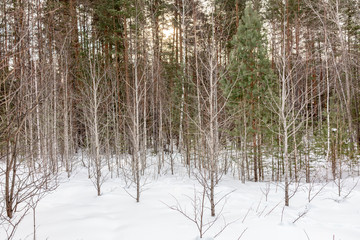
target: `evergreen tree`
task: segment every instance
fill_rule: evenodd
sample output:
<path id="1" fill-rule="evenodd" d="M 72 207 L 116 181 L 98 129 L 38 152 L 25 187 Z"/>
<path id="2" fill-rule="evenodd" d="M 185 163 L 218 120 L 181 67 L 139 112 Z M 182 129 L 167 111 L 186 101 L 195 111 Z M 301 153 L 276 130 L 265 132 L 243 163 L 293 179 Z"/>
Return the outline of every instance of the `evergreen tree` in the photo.
<path id="1" fill-rule="evenodd" d="M 252 124 L 250 130 L 253 134 L 254 178 L 255 182 L 258 180 L 257 169 L 261 175 L 261 167 L 258 154 L 258 135 L 260 124 L 259 117 L 266 117 L 264 106 L 261 102 L 263 101 L 266 90 L 269 86 L 274 78 L 269 59 L 267 55 L 266 43 L 266 39 L 263 32 L 263 28 L 261 19 L 258 13 L 251 6 L 247 6 L 239 26 L 236 34 L 231 42 L 232 46 L 229 69 L 229 77 L 225 80 L 223 85 L 225 92 L 229 97 L 230 107 L 234 110 L 240 105 L 246 113 L 249 118 L 243 121 L 246 128 L 247 122 Z"/>
<path id="2" fill-rule="evenodd" d="M 265 91 L 273 78 L 273 74 L 267 52 L 266 46 L 267 42 L 263 32 L 262 22 L 260 16 L 249 6 L 245 8 L 245 13 L 238 28 L 237 32 L 232 41 L 233 48 L 231 52 L 231 61 L 229 67 L 231 82 L 237 81 L 235 82 L 236 91 L 231 91 L 231 98 L 232 102 L 236 102 L 243 100 L 248 100 L 251 104 L 255 103 L 263 97 Z M 227 92 L 232 84 L 227 83 Z"/>

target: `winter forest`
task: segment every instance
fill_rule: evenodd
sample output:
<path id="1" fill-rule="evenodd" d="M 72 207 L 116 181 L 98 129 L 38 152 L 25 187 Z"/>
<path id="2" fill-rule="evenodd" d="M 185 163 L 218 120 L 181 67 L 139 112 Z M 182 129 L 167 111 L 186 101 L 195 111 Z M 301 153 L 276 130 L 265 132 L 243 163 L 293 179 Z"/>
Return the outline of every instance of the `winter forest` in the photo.
<path id="1" fill-rule="evenodd" d="M 254 240 L 266 239 L 289 240 L 360 240 L 360 2 L 356 0 L 1 0 L 0 8 L 0 239 L 26 239 L 143 240 L 193 240 L 197 239 Z"/>

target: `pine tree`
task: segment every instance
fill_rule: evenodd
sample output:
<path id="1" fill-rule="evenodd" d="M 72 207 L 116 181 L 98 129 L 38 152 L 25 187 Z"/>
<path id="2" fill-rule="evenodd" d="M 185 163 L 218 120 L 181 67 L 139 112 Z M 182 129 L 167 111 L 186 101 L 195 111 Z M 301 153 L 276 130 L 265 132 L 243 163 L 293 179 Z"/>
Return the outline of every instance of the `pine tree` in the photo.
<path id="1" fill-rule="evenodd" d="M 273 74 L 268 56 L 267 57 L 266 40 L 263 31 L 262 21 L 258 13 L 251 6 L 247 6 L 239 26 L 236 34 L 231 42 L 232 46 L 229 69 L 229 77 L 224 82 L 223 86 L 230 99 L 229 103 L 231 108 L 242 106 L 251 123 L 251 130 L 253 137 L 254 174 L 254 180 L 258 182 L 258 168 L 261 175 L 258 155 L 258 134 L 260 125 L 259 116 L 264 117 L 263 106 L 261 103 L 267 89 L 271 83 L 274 75 Z M 244 120 L 244 128 L 247 125 L 246 120 Z"/>
<path id="2" fill-rule="evenodd" d="M 263 32 L 263 28 L 261 19 L 258 13 L 248 6 L 246 7 L 244 15 L 238 28 L 237 32 L 232 41 L 233 49 L 231 53 L 231 62 L 229 67 L 231 79 L 236 81 L 235 86 L 240 91 L 233 91 L 231 94 L 231 99 L 237 102 L 246 98 L 250 101 L 254 101 L 261 96 L 266 89 L 273 78 L 273 75 L 269 59 L 267 55 L 267 51 L 266 46 L 267 42 Z"/>

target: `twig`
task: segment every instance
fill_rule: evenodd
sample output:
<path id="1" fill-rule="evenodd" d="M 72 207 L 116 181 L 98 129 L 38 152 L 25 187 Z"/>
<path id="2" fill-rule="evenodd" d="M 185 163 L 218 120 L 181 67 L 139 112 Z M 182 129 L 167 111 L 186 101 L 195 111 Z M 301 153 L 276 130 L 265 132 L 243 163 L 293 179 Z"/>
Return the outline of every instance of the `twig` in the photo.
<path id="1" fill-rule="evenodd" d="M 283 221 L 283 217 L 285 206 L 284 204 L 282 211 L 281 218 L 281 224 Z"/>
<path id="2" fill-rule="evenodd" d="M 258 212 L 260 205 L 262 201 L 262 196 L 261 198 L 256 209 L 256 212 Z"/>
<path id="3" fill-rule="evenodd" d="M 307 239 L 308 240 L 310 240 L 310 238 L 306 231 L 305 230 L 304 228 L 303 230 L 306 235 Z"/>
<path id="4" fill-rule="evenodd" d="M 304 216 L 308 213 L 308 209 L 306 207 L 305 210 L 300 214 L 298 216 L 293 222 L 294 223 Z"/>
<path id="5" fill-rule="evenodd" d="M 252 208 L 253 207 L 250 207 L 247 212 L 242 221 L 243 224 L 245 220 L 249 213 Z"/>
<path id="6" fill-rule="evenodd" d="M 280 202 L 273 207 L 265 216 L 265 217 L 269 215 L 278 205 L 281 205 L 279 204 L 283 201 Z"/>
<path id="7" fill-rule="evenodd" d="M 215 234 L 213 238 L 215 239 L 217 237 L 230 225 L 234 223 L 240 219 L 237 219 L 231 222 L 227 223 L 226 222 L 223 216 L 224 222 L 225 223 L 224 225 L 220 230 L 219 232 Z"/>
<path id="8" fill-rule="evenodd" d="M 311 198 L 311 192 L 313 188 L 314 187 L 310 185 L 312 184 L 310 184 L 309 189 L 308 200 L 309 204 L 318 194 L 320 194 L 325 187 L 325 185 L 326 187 L 328 183 L 326 183 L 323 185 L 322 186 Z"/>
<path id="9" fill-rule="evenodd" d="M 358 179 L 356 183 L 349 191 L 343 198 L 344 199 L 346 199 L 348 197 L 358 184 L 360 179 Z"/>
<path id="10" fill-rule="evenodd" d="M 241 238 L 247 230 L 248 228 L 247 226 L 247 228 L 243 230 L 243 231 L 240 235 L 237 240 L 240 240 Z"/>
<path id="11" fill-rule="evenodd" d="M 261 217 L 264 212 L 267 208 L 269 206 L 265 206 L 264 208 L 258 216 L 259 217 Z"/>
<path id="12" fill-rule="evenodd" d="M 265 188 L 266 189 L 260 188 L 260 189 L 263 194 L 263 196 L 264 194 L 267 202 L 268 199 L 268 195 L 270 191 L 270 182 L 267 182 Z"/>

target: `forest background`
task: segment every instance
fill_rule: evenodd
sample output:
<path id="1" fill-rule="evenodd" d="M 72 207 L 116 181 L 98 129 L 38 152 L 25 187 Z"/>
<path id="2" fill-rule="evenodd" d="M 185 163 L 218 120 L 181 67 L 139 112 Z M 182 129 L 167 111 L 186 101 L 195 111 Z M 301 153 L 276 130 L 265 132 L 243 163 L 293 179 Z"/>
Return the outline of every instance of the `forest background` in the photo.
<path id="1" fill-rule="evenodd" d="M 284 181 L 285 205 L 289 206 L 289 184 L 303 181 L 309 183 L 316 177 L 325 181 L 340 179 L 349 176 L 359 175 L 360 111 L 360 2 L 355 0 L 248 0 L 216 0 L 212 1 L 178 0 L 3 0 L 0 5 L 0 137 L 2 216 L 3 221 L 11 221 L 16 212 L 34 207 L 34 200 L 53 187 L 57 174 L 65 172 L 70 176 L 75 165 L 82 164 L 87 168 L 99 196 L 105 178 L 123 176 L 135 186 L 132 196 L 139 202 L 147 167 L 156 167 L 158 174 L 167 162 L 173 175 L 176 163 L 185 166 L 189 175 L 194 174 L 207 192 L 212 216 L 216 215 L 215 188 L 223 174 L 231 173 L 242 181 Z M 149 155 L 156 156 L 157 162 L 148 162 Z"/>

